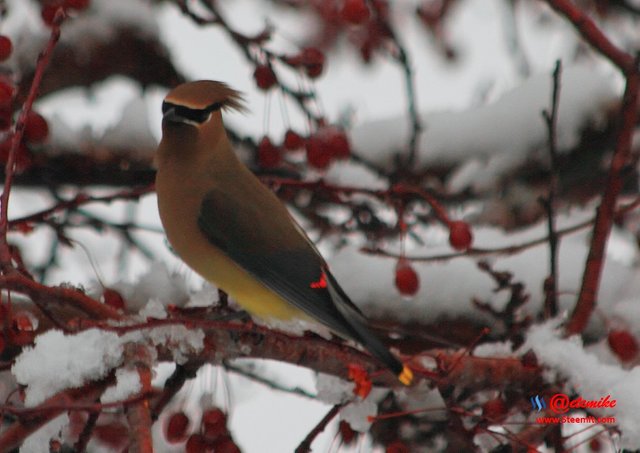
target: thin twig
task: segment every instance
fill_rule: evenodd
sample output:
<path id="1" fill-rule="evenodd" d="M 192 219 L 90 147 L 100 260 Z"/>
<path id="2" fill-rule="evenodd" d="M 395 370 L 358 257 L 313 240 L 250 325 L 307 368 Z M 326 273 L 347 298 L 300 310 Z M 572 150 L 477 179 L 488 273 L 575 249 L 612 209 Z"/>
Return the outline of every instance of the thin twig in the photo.
<path id="1" fill-rule="evenodd" d="M 294 453 L 307 453 L 311 451 L 311 445 L 315 439 L 326 427 L 340 411 L 344 404 L 337 404 L 332 407 L 322 419 L 311 431 L 299 445 L 296 449 Z"/>
<path id="2" fill-rule="evenodd" d="M 550 274 L 545 281 L 544 290 L 545 294 L 544 309 L 544 317 L 548 318 L 556 316 L 558 312 L 557 302 L 558 286 L 558 259 L 559 237 L 556 231 L 555 206 L 556 197 L 559 183 L 559 174 L 557 144 L 557 119 L 560 85 L 560 79 L 562 67 L 560 59 L 556 63 L 552 78 L 553 82 L 551 104 L 551 111 L 543 110 L 542 115 L 546 124 L 548 132 L 548 143 L 549 147 L 551 171 L 547 197 L 543 204 L 547 212 L 547 216 L 549 247 Z"/>
<path id="3" fill-rule="evenodd" d="M 154 405 L 151 412 L 152 420 L 156 420 L 167 405 L 172 399 L 183 387 L 187 380 L 195 378 L 198 370 L 199 370 L 203 363 L 198 361 L 189 361 L 183 365 L 177 364 L 175 369 L 171 376 L 165 381 L 163 390 L 161 395 Z"/>
<path id="4" fill-rule="evenodd" d="M 412 127 L 408 145 L 408 153 L 406 161 L 402 162 L 405 168 L 410 169 L 413 165 L 417 156 L 418 139 L 423 127 L 418 112 L 414 73 L 408 52 L 405 47 L 400 41 L 392 26 L 387 21 L 380 19 L 384 15 L 377 11 L 378 20 L 386 35 L 391 41 L 395 47 L 396 53 L 391 55 L 400 64 L 403 73 L 405 85 L 405 90 L 408 106 L 408 111 Z M 370 4 L 377 10 L 380 6 L 376 1 Z"/>

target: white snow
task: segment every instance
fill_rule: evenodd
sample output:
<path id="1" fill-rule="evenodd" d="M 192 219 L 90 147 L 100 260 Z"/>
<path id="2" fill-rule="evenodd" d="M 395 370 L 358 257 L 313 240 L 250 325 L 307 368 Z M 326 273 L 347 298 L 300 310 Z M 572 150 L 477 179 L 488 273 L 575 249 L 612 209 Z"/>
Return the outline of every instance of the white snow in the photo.
<path id="1" fill-rule="evenodd" d="M 178 306 L 183 306 L 189 299 L 188 287 L 184 275 L 176 272 L 170 272 L 166 263 L 160 261 L 156 261 L 134 282 L 127 282 L 123 281 L 116 283 L 113 287 L 120 292 L 127 304 L 127 310 L 136 311 L 145 307 L 149 301 L 153 300 L 165 306 L 172 304 Z"/>
<path id="2" fill-rule="evenodd" d="M 333 405 L 340 404 L 353 399 L 354 395 L 354 383 L 335 376 L 322 373 L 318 373 L 316 377 L 316 386 L 317 396 L 319 400 Z"/>
<path id="3" fill-rule="evenodd" d="M 142 158 L 148 158 L 155 152 L 158 142 L 153 134 L 148 115 L 147 104 L 141 92 L 138 97 L 131 98 L 124 108 L 120 120 L 113 126 L 106 130 L 103 137 L 100 141 L 103 145 L 116 151 L 120 151 L 125 152 L 133 157 Z"/>
<path id="4" fill-rule="evenodd" d="M 257 325 L 281 331 L 289 335 L 296 336 L 303 336 L 306 331 L 310 331 L 315 333 L 325 339 L 330 339 L 333 335 L 330 329 L 316 321 L 301 319 L 282 320 L 275 318 L 269 318 L 256 316 L 252 316 L 252 318 Z"/>
<path id="5" fill-rule="evenodd" d="M 27 437 L 19 449 L 20 453 L 50 453 L 50 440 L 53 439 L 60 438 L 63 430 L 69 423 L 69 418 L 66 413 L 62 413 L 48 422 L 39 429 Z"/>
<path id="6" fill-rule="evenodd" d="M 198 352 L 203 348 L 204 333 L 197 329 L 188 329 L 182 325 L 172 325 L 134 331 L 118 337 L 115 333 L 93 328 L 70 336 L 58 330 L 50 330 L 36 337 L 34 346 L 26 348 L 17 358 L 11 370 L 19 384 L 26 385 L 25 404 L 30 407 L 35 406 L 64 389 L 81 387 L 87 382 L 102 379 L 114 368 L 120 365 L 123 359 L 124 344 L 130 342 L 142 342 L 154 346 L 168 348 L 172 353 L 176 363 L 184 363 L 188 356 Z M 119 383 L 120 389 L 112 390 L 120 394 L 135 387 L 130 376 L 122 375 L 123 383 Z"/>
<path id="7" fill-rule="evenodd" d="M 348 422 L 354 431 L 367 432 L 372 422 L 367 418 L 376 416 L 378 412 L 377 405 L 388 393 L 390 389 L 373 387 L 365 399 L 358 398 L 354 393 L 354 383 L 334 376 L 322 373 L 316 374 L 316 384 L 317 396 L 319 400 L 332 405 L 341 404 L 346 404 L 340 411 L 340 418 Z"/>
<path id="8" fill-rule="evenodd" d="M 142 309 L 139 313 L 143 318 L 165 319 L 168 315 L 163 304 L 156 299 L 151 299 Z"/>
<path id="9" fill-rule="evenodd" d="M 348 423 L 354 431 L 363 432 L 367 432 L 373 422 L 369 417 L 375 417 L 378 413 L 378 403 L 389 393 L 389 389 L 373 388 L 369 394 L 365 399 L 356 399 L 352 401 L 340 410 L 340 418 Z"/>
<path id="10" fill-rule="evenodd" d="M 172 353 L 174 361 L 179 364 L 184 364 L 190 356 L 200 351 L 204 346 L 204 332 L 199 329 L 189 329 L 183 325 L 169 325 L 149 329 L 145 329 L 123 336 L 123 340 L 129 339 L 135 341 L 140 336 L 151 344 L 155 346 L 167 348 Z"/>
<path id="11" fill-rule="evenodd" d="M 483 188 L 495 182 L 496 178 L 545 148 L 547 141 L 547 129 L 540 113 L 545 109 L 549 109 L 552 83 L 550 73 L 541 73 L 529 79 L 491 104 L 461 111 L 440 113 L 422 112 L 421 117 L 427 128 L 420 135 L 415 169 L 420 170 L 435 164 L 462 164 L 470 160 L 473 164 L 466 164 L 450 181 L 451 189 L 460 190 L 470 186 Z M 614 103 L 619 96 L 614 84 L 615 76 L 596 71 L 590 66 L 567 66 L 562 72 L 562 87 L 558 112 L 557 133 L 558 151 L 564 151 L 576 146 L 582 128 L 590 122 L 597 122 L 602 118 L 607 106 Z M 398 145 L 406 143 L 410 130 L 410 122 L 407 115 L 366 122 L 353 128 L 350 135 L 354 146 L 367 160 L 381 167 L 387 167 L 393 164 L 394 156 L 399 152 Z"/>
<path id="12" fill-rule="evenodd" d="M 114 386 L 108 387 L 102 395 L 100 399 L 102 403 L 108 403 L 122 401 L 140 392 L 142 388 L 140 381 L 138 372 L 136 370 L 121 368 L 116 371 L 116 383 Z"/>
<path id="13" fill-rule="evenodd" d="M 105 377 L 112 369 L 121 363 L 123 350 L 120 339 L 117 334 L 97 329 L 90 329 L 74 335 L 66 335 L 60 330 L 50 330 L 36 337 L 34 347 L 28 347 L 18 356 L 14 365 L 11 370 L 19 383 L 27 386 L 25 394 L 25 404 L 30 407 L 38 405 L 58 392 L 68 388 L 77 388 L 90 381 L 98 380 Z"/>
<path id="14" fill-rule="evenodd" d="M 217 304 L 219 300 L 219 296 L 217 288 L 216 288 L 208 282 L 203 280 L 200 289 L 191 293 L 190 298 L 185 307 L 205 307 L 212 306 Z"/>

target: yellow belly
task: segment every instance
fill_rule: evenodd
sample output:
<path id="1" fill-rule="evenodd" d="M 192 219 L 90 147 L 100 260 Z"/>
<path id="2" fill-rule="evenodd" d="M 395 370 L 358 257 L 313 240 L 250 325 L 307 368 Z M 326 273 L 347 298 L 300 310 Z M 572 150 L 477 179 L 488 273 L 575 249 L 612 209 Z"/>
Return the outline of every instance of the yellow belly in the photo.
<path id="1" fill-rule="evenodd" d="M 251 314 L 264 318 L 273 318 L 287 320 L 306 317 L 303 313 L 280 297 L 238 266 L 213 246 L 209 246 L 203 250 L 199 250 L 196 254 L 183 252 L 176 248 L 176 252 L 181 256 L 190 256 L 183 259 L 189 266 L 204 278 L 217 286 L 229 294 L 240 305 Z"/>

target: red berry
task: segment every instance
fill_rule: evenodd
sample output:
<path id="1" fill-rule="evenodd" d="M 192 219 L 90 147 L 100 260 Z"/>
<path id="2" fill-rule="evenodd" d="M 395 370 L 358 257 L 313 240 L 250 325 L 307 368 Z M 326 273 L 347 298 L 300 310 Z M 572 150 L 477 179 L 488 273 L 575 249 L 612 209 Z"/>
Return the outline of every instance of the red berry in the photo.
<path id="1" fill-rule="evenodd" d="M 256 67 L 253 75 L 257 85 L 259 88 L 266 91 L 272 87 L 277 84 L 277 78 L 274 72 L 270 66 L 264 65 L 260 65 Z"/>
<path id="2" fill-rule="evenodd" d="M 521 357 L 521 361 L 522 365 L 526 368 L 536 368 L 539 366 L 537 357 L 534 351 L 533 350 L 529 350 Z"/>
<path id="3" fill-rule="evenodd" d="M 418 292 L 420 285 L 419 278 L 416 272 L 406 258 L 400 258 L 396 264 L 395 275 L 395 286 L 402 295 L 407 296 L 413 296 Z"/>
<path id="4" fill-rule="evenodd" d="M 304 145 L 304 139 L 297 133 L 290 129 L 288 129 L 285 134 L 285 136 L 283 145 L 286 150 L 296 150 L 302 148 Z"/>
<path id="5" fill-rule="evenodd" d="M 10 108 L 11 104 L 16 91 L 15 87 L 10 81 L 5 78 L 0 80 L 0 106 L 4 108 Z"/>
<path id="6" fill-rule="evenodd" d="M 305 145 L 307 161 L 311 166 L 317 169 L 326 169 L 331 162 L 333 157 L 329 149 L 327 149 L 326 144 L 321 137 L 315 135 L 308 138 Z"/>
<path id="7" fill-rule="evenodd" d="M 63 4 L 62 0 L 55 0 L 48 3 L 43 6 L 41 10 L 41 17 L 44 23 L 49 26 L 53 25 L 56 15 L 61 8 L 64 12 Z"/>
<path id="8" fill-rule="evenodd" d="M 348 422 L 344 420 L 339 422 L 339 429 L 340 435 L 344 444 L 348 445 L 352 443 L 356 437 L 357 433 L 353 430 Z"/>
<path id="9" fill-rule="evenodd" d="M 121 310 L 125 309 L 125 303 L 123 298 L 120 293 L 114 290 L 109 288 L 105 288 L 102 295 L 104 303 L 116 309 Z"/>
<path id="10" fill-rule="evenodd" d="M 18 145 L 15 161 L 15 173 L 20 174 L 27 170 L 33 164 L 33 160 L 31 152 L 26 147 L 23 142 Z M 1 143 L 0 144 L 0 163 L 6 164 L 12 144 L 12 138 L 11 136 Z"/>
<path id="11" fill-rule="evenodd" d="M 202 416 L 202 435 L 209 441 L 213 441 L 229 433 L 226 426 L 227 418 L 226 414 L 221 410 L 217 408 L 213 408 L 205 411 Z"/>
<path id="12" fill-rule="evenodd" d="M 482 410 L 483 416 L 492 421 L 500 421 L 504 419 L 508 412 L 508 408 L 506 404 L 502 398 L 496 398 L 483 403 Z"/>
<path id="13" fill-rule="evenodd" d="M 98 439 L 107 446 L 110 447 L 110 451 L 122 451 L 126 446 L 129 440 L 129 428 L 122 423 L 117 421 L 116 421 L 95 426 L 93 432 Z"/>
<path id="14" fill-rule="evenodd" d="M 332 152 L 333 156 L 339 159 L 344 159 L 348 158 L 351 152 L 350 144 L 346 135 L 343 131 L 335 127 L 330 129 L 331 130 L 327 138 L 328 145 Z"/>
<path id="15" fill-rule="evenodd" d="M 49 449 L 50 453 L 57 453 L 62 451 L 62 443 L 57 439 L 50 439 L 49 444 Z"/>
<path id="16" fill-rule="evenodd" d="M 323 71 L 325 58 L 323 53 L 319 50 L 311 47 L 303 49 L 302 54 L 301 52 L 302 63 L 308 76 L 311 78 L 316 78 L 320 76 Z"/>
<path id="17" fill-rule="evenodd" d="M 410 450 L 406 444 L 399 440 L 396 440 L 386 446 L 385 453 L 409 453 Z"/>
<path id="18" fill-rule="evenodd" d="M 449 225 L 449 242 L 452 247 L 456 250 L 462 251 L 470 248 L 473 240 L 473 236 L 469 224 L 463 221 L 452 221 Z"/>
<path id="19" fill-rule="evenodd" d="M 86 9 L 89 5 L 90 4 L 90 0 L 65 0 L 64 3 L 64 7 L 71 9 L 73 9 L 79 11 Z"/>
<path id="20" fill-rule="evenodd" d="M 228 436 L 226 436 L 213 443 L 213 453 L 241 453 L 241 451 L 234 441 Z"/>
<path id="21" fill-rule="evenodd" d="M 27 143 L 36 144 L 42 143 L 49 135 L 49 129 L 48 124 L 45 118 L 36 112 L 30 111 L 27 116 L 24 133 L 24 138 Z"/>
<path id="22" fill-rule="evenodd" d="M 637 356 L 639 348 L 638 344 L 634 336 L 627 330 L 612 329 L 608 335 L 608 344 L 613 353 L 623 362 L 627 362 L 632 360 Z"/>
<path id="23" fill-rule="evenodd" d="M 259 163 L 262 168 L 272 168 L 277 166 L 281 163 L 282 159 L 281 152 L 279 148 L 272 144 L 271 140 L 267 136 L 263 137 L 258 145 L 258 159 Z"/>
<path id="24" fill-rule="evenodd" d="M 213 448 L 202 435 L 198 434 L 192 434 L 189 438 L 186 444 L 185 449 L 185 453 L 196 453 L 213 452 Z"/>
<path id="25" fill-rule="evenodd" d="M 364 0 L 345 0 L 342 8 L 340 13 L 343 20 L 350 23 L 355 24 L 361 24 L 365 22 L 369 19 L 370 15 L 369 8 Z"/>
<path id="26" fill-rule="evenodd" d="M 21 222 L 17 224 L 16 223 L 15 228 L 16 230 L 23 234 L 28 234 L 32 232 L 35 229 L 32 223 L 26 222 Z"/>
<path id="27" fill-rule="evenodd" d="M 19 346 L 24 346 L 32 343 L 35 336 L 35 332 L 38 325 L 38 320 L 33 314 L 27 311 L 20 311 L 14 314 L 11 324 L 11 328 L 9 332 L 9 341 L 13 344 Z"/>
<path id="28" fill-rule="evenodd" d="M 12 52 L 13 48 L 12 42 L 10 38 L 4 35 L 0 35 L 0 61 L 4 61 L 8 59 Z"/>
<path id="29" fill-rule="evenodd" d="M 182 411 L 178 411 L 169 416 L 165 426 L 165 438 L 170 443 L 178 443 L 182 442 L 186 439 L 190 422 L 189 417 Z"/>
<path id="30" fill-rule="evenodd" d="M 6 107 L 0 106 L 0 131 L 6 130 L 10 128 L 12 124 L 13 114 L 11 107 L 7 106 Z"/>

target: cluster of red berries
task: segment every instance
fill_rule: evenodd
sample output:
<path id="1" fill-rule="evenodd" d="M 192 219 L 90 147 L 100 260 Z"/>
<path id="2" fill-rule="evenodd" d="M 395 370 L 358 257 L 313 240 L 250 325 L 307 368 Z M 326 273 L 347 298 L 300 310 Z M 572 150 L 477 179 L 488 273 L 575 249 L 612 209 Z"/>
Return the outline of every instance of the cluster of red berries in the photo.
<path id="1" fill-rule="evenodd" d="M 309 78 L 315 79 L 321 75 L 324 69 L 325 61 L 325 55 L 318 49 L 314 47 L 308 47 L 302 49 L 298 54 L 282 58 L 283 62 L 292 67 L 303 70 Z"/>
<path id="2" fill-rule="evenodd" d="M 324 34 L 321 38 L 322 42 L 329 42 L 334 40 L 340 30 L 346 31 L 350 42 L 361 54 L 362 60 L 366 63 L 370 62 L 374 51 L 385 48 L 391 37 L 387 24 L 390 18 L 389 2 L 382 0 L 340 0 L 322 2 L 317 9 L 321 20 L 324 22 Z"/>
<path id="3" fill-rule="evenodd" d="M 30 153 L 25 144 L 31 144 L 35 145 L 40 144 L 48 137 L 49 131 L 48 125 L 45 119 L 38 113 L 30 111 L 26 119 L 23 140 L 19 145 L 16 158 L 16 172 L 20 173 L 27 169 L 32 163 L 32 158 Z M 14 100 L 17 93 L 17 89 L 14 83 L 7 77 L 0 77 L 0 131 L 8 130 L 11 127 L 14 107 Z M 0 35 L 0 61 L 4 61 L 10 57 L 13 47 L 11 39 L 5 35 Z M 12 144 L 12 135 L 9 135 L 0 145 L 0 163 L 4 164 L 7 161 Z"/>
<path id="4" fill-rule="evenodd" d="M 227 428 L 227 415 L 221 410 L 215 407 L 205 410 L 202 415 L 199 432 L 190 433 L 190 418 L 181 410 L 170 415 L 165 425 L 165 438 L 170 443 L 181 443 L 186 441 L 185 448 L 185 453 L 199 453 L 204 452 L 227 453 L 239 453 L 240 450 L 233 440 Z"/>
<path id="5" fill-rule="evenodd" d="M 292 151 L 299 150 L 304 148 L 308 164 L 313 168 L 321 170 L 325 169 L 335 160 L 348 158 L 351 153 L 350 144 L 345 131 L 336 126 L 321 126 L 315 133 L 305 138 L 291 129 L 286 131 L 282 146 L 277 146 L 266 136 L 259 141 L 257 152 L 258 162 L 262 168 L 275 168 L 282 162 L 283 151 Z"/>
<path id="6" fill-rule="evenodd" d="M 85 10 L 90 5 L 90 0 L 48 0 L 43 5 L 41 11 L 41 16 L 44 23 L 49 26 L 53 25 L 54 20 L 58 10 L 62 8 L 65 12 Z"/>
<path id="7" fill-rule="evenodd" d="M 330 1 L 316 2 L 316 10 L 322 20 L 326 25 L 328 29 L 336 30 L 345 25 L 355 25 L 360 26 L 369 22 L 372 14 L 368 3 L 372 3 L 374 10 L 378 5 L 372 2 L 377 2 L 380 0 L 334 0 Z"/>
<path id="8" fill-rule="evenodd" d="M 325 62 L 325 56 L 318 48 L 309 47 L 302 49 L 297 55 L 279 57 L 281 61 L 290 67 L 301 70 L 310 78 L 317 78 L 322 74 Z M 262 91 L 267 91 L 278 84 L 278 78 L 270 63 L 264 63 L 256 66 L 253 74 L 256 84 Z"/>

